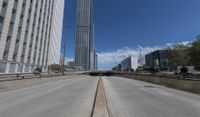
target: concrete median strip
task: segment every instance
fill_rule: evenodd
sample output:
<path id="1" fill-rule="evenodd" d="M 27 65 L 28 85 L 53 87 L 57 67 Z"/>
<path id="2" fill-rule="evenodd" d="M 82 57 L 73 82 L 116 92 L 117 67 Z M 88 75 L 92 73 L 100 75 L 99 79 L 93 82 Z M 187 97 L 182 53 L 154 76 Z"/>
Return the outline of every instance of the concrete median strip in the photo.
<path id="1" fill-rule="evenodd" d="M 105 92 L 104 87 L 103 80 L 101 77 L 99 80 L 98 86 L 97 93 L 95 101 L 93 113 L 92 117 L 109 117 L 108 109 L 107 104 Z"/>

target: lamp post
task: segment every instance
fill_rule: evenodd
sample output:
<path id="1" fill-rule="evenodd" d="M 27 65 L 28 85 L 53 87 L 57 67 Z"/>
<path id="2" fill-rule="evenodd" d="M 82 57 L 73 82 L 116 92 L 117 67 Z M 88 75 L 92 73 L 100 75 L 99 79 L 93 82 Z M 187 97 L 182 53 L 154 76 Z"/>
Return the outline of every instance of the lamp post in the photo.
<path id="1" fill-rule="evenodd" d="M 23 70 L 23 63 L 20 63 L 21 69 L 21 73 L 20 74 L 22 78 Z"/>
<path id="2" fill-rule="evenodd" d="M 63 53 L 64 53 L 63 55 L 63 59 L 62 63 L 63 61 L 62 65 L 61 69 L 62 67 L 62 73 L 64 76 L 65 68 L 66 70 L 65 64 L 66 50 L 67 48 L 66 47 L 67 37 L 66 32 L 67 34 L 67 30 L 71 28 L 71 26 L 68 26 L 66 22 L 65 25 L 65 29 L 66 27 L 64 34 L 64 42 Z M 71 0 L 68 0 L 67 7 L 68 8 L 67 12 L 65 12 L 68 17 L 70 16 L 70 6 Z M 69 6 L 68 7 L 68 5 L 69 5 Z"/>
<path id="3" fill-rule="evenodd" d="M 142 61 L 142 50 L 140 46 L 138 46 L 140 56 L 139 54 L 139 61 L 138 61 L 141 66 L 142 66 L 143 62 Z"/>

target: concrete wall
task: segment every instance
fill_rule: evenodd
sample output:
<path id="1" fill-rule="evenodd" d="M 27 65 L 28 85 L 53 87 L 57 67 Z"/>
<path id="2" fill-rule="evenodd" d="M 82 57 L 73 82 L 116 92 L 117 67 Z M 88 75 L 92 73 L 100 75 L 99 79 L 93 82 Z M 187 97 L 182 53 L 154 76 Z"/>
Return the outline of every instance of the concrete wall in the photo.
<path id="1" fill-rule="evenodd" d="M 200 80 L 194 80 L 178 79 L 173 79 L 161 77 L 146 76 L 144 75 L 134 75 L 118 74 L 114 74 L 117 76 L 125 77 L 127 78 L 143 81 L 156 84 L 161 85 L 168 87 L 177 89 L 185 91 L 194 93 L 199 94 L 200 94 Z"/>

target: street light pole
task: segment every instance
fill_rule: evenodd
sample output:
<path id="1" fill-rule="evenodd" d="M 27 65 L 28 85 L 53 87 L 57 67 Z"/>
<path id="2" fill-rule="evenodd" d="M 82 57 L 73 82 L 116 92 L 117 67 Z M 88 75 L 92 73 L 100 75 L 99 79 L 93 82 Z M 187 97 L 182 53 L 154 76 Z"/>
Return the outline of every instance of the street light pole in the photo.
<path id="1" fill-rule="evenodd" d="M 141 66 L 142 66 L 142 51 L 140 46 L 138 47 L 139 51 L 139 55 L 140 53 L 139 57 L 139 61 L 138 61 Z"/>
<path id="2" fill-rule="evenodd" d="M 67 35 L 66 37 L 66 32 L 64 32 L 64 51 L 63 58 L 62 69 L 62 73 L 64 76 L 65 68 L 65 63 L 66 49 L 66 39 Z"/>
<path id="3" fill-rule="evenodd" d="M 66 53 L 66 49 L 67 35 L 66 35 L 68 27 L 70 30 L 70 26 L 67 25 L 67 23 L 66 23 L 66 27 L 64 28 L 66 28 L 64 32 L 64 48 L 63 53 L 64 51 L 63 55 L 63 59 L 62 68 L 62 73 L 64 76 L 65 68 L 65 61 Z M 69 9 L 67 11 L 69 12 L 66 12 L 66 13 L 69 18 L 70 14 L 70 6 L 66 7 Z M 68 5 L 70 5 L 70 0 L 68 0 L 67 6 Z"/>
<path id="4" fill-rule="evenodd" d="M 21 63 L 20 67 L 21 65 L 21 76 L 22 78 L 23 68 L 23 63 Z"/>

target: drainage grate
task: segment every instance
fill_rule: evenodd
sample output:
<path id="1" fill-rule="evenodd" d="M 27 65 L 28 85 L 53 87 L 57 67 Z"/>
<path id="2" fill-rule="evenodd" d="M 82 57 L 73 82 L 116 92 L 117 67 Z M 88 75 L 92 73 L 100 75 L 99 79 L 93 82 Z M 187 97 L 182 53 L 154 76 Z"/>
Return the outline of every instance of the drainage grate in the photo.
<path id="1" fill-rule="evenodd" d="M 153 86 L 143 86 L 146 88 L 156 88 Z"/>

